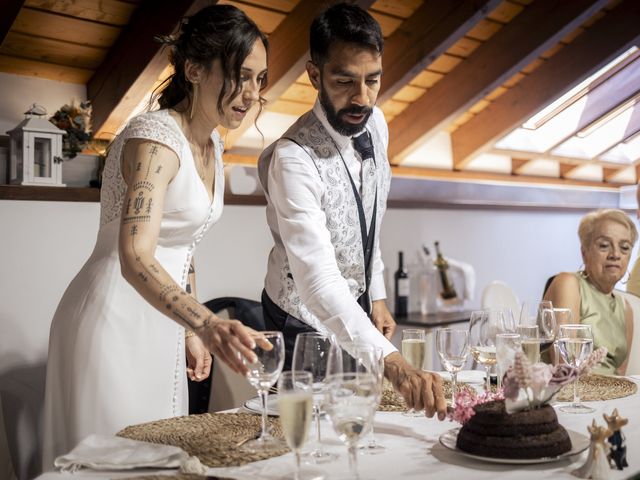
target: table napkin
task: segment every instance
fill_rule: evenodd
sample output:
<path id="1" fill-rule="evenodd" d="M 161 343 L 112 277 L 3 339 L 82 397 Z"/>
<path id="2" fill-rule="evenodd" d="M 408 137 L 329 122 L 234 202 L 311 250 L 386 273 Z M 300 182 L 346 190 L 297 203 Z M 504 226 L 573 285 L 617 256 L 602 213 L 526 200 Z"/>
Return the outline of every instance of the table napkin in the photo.
<path id="1" fill-rule="evenodd" d="M 182 473 L 190 473 L 204 475 L 209 468 L 202 465 L 197 457 L 189 456 L 185 451 L 178 447 L 138 441 L 115 436 L 94 434 L 85 438 L 68 454 L 56 458 L 54 465 L 63 471 L 74 472 L 82 468 L 88 468 L 96 470 L 128 470 L 138 468 L 179 468 Z"/>

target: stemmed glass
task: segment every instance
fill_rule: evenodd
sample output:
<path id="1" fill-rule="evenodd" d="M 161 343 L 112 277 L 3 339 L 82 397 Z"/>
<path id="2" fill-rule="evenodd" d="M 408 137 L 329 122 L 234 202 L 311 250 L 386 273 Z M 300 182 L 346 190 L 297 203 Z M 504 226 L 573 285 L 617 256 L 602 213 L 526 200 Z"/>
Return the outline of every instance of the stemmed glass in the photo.
<path id="1" fill-rule="evenodd" d="M 560 353 L 565 362 L 574 367 L 579 368 L 584 360 L 590 355 L 593 349 L 593 339 L 590 325 L 582 324 L 567 324 L 559 326 L 559 337 L 557 342 Z M 577 376 L 574 385 L 574 397 L 571 405 L 561 407 L 560 410 L 567 413 L 591 413 L 596 410 L 581 403 L 578 394 L 578 386 L 579 376 Z"/>
<path id="2" fill-rule="evenodd" d="M 402 351 L 402 355 L 407 362 L 414 368 L 418 370 L 422 370 L 426 353 L 426 348 L 425 331 L 420 329 L 404 329 L 402 332 L 402 342 L 401 347 Z M 406 416 L 422 416 L 422 412 L 417 412 L 412 408 L 411 408 L 402 414 Z"/>
<path id="3" fill-rule="evenodd" d="M 540 358 L 546 361 L 550 359 L 547 352 L 554 343 L 557 333 L 557 324 L 554 310 L 551 301 L 541 301 L 537 306 L 536 312 L 529 311 L 527 304 L 523 303 L 520 315 L 520 327 L 525 326 L 537 326 L 537 336 L 539 347 L 539 352 Z M 528 336 L 531 337 L 531 330 Z"/>
<path id="4" fill-rule="evenodd" d="M 326 398 L 327 411 L 334 429 L 340 439 L 348 446 L 350 474 L 352 478 L 358 479 L 357 458 L 357 445 L 359 440 L 371 427 L 377 403 L 377 380 L 374 375 L 369 373 L 356 372 L 352 373 L 333 374 L 329 377 Z"/>
<path id="5" fill-rule="evenodd" d="M 374 375 L 377 381 L 376 388 L 376 392 L 377 396 L 376 401 L 376 410 L 382 399 L 384 375 L 384 358 L 382 348 L 358 343 L 355 347 L 354 352 L 357 371 L 361 371 L 365 373 L 370 373 Z M 374 428 L 373 424 L 368 436 L 368 440 L 367 444 L 360 447 L 361 453 L 370 454 L 376 454 L 384 452 L 386 448 L 375 440 Z"/>
<path id="6" fill-rule="evenodd" d="M 257 452 L 279 450 L 284 448 L 284 443 L 267 432 L 267 403 L 269 390 L 275 383 L 283 368 L 285 357 L 284 339 L 282 333 L 278 331 L 265 331 L 256 336 L 256 346 L 253 350 L 257 358 L 256 362 L 250 362 L 243 356 L 243 361 L 249 370 L 247 376 L 248 381 L 258 392 L 261 401 L 262 413 L 261 434 L 259 438 L 246 443 L 242 448 L 248 451 Z"/>
<path id="7" fill-rule="evenodd" d="M 316 429 L 317 447 L 307 455 L 317 463 L 323 463 L 336 459 L 337 455 L 324 451 L 321 440 L 321 431 L 320 420 L 326 387 L 325 380 L 328 373 L 330 353 L 332 349 L 332 342 L 330 337 L 317 332 L 306 332 L 297 335 L 294 347 L 292 365 L 292 370 L 300 370 L 310 372 L 313 378 L 312 386 L 313 394 L 313 411 L 316 423 Z"/>
<path id="8" fill-rule="evenodd" d="M 496 335 L 496 345 L 497 377 L 497 385 L 498 389 L 501 388 L 503 375 L 505 374 L 509 367 L 513 365 L 516 353 L 521 349 L 521 335 L 516 333 L 500 333 Z"/>
<path id="9" fill-rule="evenodd" d="M 490 370 L 492 366 L 496 364 L 495 333 L 492 333 L 489 320 L 489 312 L 486 310 L 472 311 L 470 318 L 469 337 L 469 342 L 473 359 L 478 363 L 484 366 L 486 378 L 485 387 L 486 392 L 490 390 Z"/>
<path id="10" fill-rule="evenodd" d="M 436 331 L 436 350 L 446 371 L 451 374 L 452 382 L 452 398 L 451 402 L 454 406 L 457 387 L 457 374 L 462 368 L 466 362 L 469 351 L 469 331 L 460 329 L 444 328 Z"/>
<path id="11" fill-rule="evenodd" d="M 288 371 L 282 373 L 278 381 L 278 398 L 277 402 L 280 417 L 280 421 L 286 442 L 290 449 L 294 452 L 296 466 L 292 477 L 287 477 L 296 480 L 316 480 L 320 478 L 316 472 L 301 470 L 300 450 L 304 444 L 307 438 L 311 421 L 313 406 L 313 399 L 312 388 L 313 378 L 311 372 L 299 371 Z"/>

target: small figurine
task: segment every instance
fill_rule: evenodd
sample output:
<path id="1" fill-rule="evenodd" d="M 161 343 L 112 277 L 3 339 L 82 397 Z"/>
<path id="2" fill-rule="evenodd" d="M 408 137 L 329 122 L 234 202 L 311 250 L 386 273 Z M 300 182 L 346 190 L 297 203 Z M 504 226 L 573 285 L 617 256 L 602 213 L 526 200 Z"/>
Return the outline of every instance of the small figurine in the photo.
<path id="1" fill-rule="evenodd" d="M 626 443 L 625 438 L 620 429 L 628 423 L 628 419 L 620 417 L 616 407 L 610 416 L 603 414 L 603 417 L 607 423 L 608 429 L 612 431 L 612 435 L 608 437 L 608 441 L 611 445 L 609 455 L 609 459 L 614 462 L 617 469 L 620 470 L 628 466 L 626 458 Z"/>
<path id="2" fill-rule="evenodd" d="M 594 419 L 591 426 L 587 427 L 590 434 L 591 441 L 589 449 L 588 457 L 584 465 L 578 469 L 573 471 L 572 475 L 580 478 L 596 480 L 609 480 L 611 470 L 608 457 L 609 445 L 606 440 L 612 433 L 610 429 L 606 427 L 601 427 L 597 426 Z"/>

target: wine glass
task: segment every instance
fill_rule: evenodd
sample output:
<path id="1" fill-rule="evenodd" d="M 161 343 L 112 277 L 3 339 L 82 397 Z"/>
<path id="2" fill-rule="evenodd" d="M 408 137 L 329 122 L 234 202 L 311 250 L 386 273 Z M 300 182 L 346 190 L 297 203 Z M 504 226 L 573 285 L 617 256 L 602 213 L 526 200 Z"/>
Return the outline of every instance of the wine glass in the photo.
<path id="1" fill-rule="evenodd" d="M 295 469 L 292 477 L 287 477 L 296 480 L 315 480 L 320 478 L 316 472 L 302 470 L 300 451 L 307 438 L 310 426 L 313 409 L 313 396 L 312 389 L 313 377 L 310 372 L 300 371 L 288 371 L 282 373 L 278 381 L 278 397 L 277 401 L 280 421 L 286 442 L 290 449 L 294 452 L 295 460 Z"/>
<path id="2" fill-rule="evenodd" d="M 312 387 L 313 393 L 313 412 L 315 416 L 317 447 L 306 455 L 317 463 L 323 463 L 336 459 L 337 455 L 324 451 L 321 439 L 321 431 L 320 420 L 326 387 L 325 380 L 328 373 L 330 353 L 332 349 L 332 341 L 329 336 L 316 332 L 306 332 L 297 335 L 293 351 L 292 370 L 299 370 L 311 372 L 313 379 Z"/>
<path id="3" fill-rule="evenodd" d="M 262 413 L 261 433 L 260 437 L 245 444 L 242 449 L 252 452 L 272 451 L 284 448 L 284 443 L 267 432 L 267 403 L 269 390 L 275 383 L 283 368 L 285 356 L 284 339 L 281 331 L 265 331 L 256 336 L 256 346 L 253 351 L 258 359 L 254 362 L 250 362 L 243 356 L 243 361 L 248 369 L 247 378 L 250 384 L 257 390 L 261 401 Z"/>
<path id="4" fill-rule="evenodd" d="M 457 374 L 462 368 L 466 362 L 469 351 L 469 331 L 460 329 L 446 328 L 436 330 L 436 350 L 446 371 L 451 374 L 452 382 L 452 398 L 451 403 L 455 406 L 455 398 L 457 386 Z"/>
<path id="5" fill-rule="evenodd" d="M 377 388 L 376 409 L 382 399 L 384 375 L 384 358 L 382 349 L 375 346 L 357 343 L 354 350 L 356 370 L 366 373 L 372 373 L 375 377 L 377 382 L 376 386 Z M 375 440 L 374 428 L 373 424 L 368 435 L 368 440 L 366 444 L 360 447 L 361 453 L 370 454 L 376 454 L 384 452 L 386 448 Z"/>
<path id="6" fill-rule="evenodd" d="M 565 362 L 574 367 L 579 368 L 584 360 L 590 355 L 593 349 L 593 338 L 590 325 L 582 324 L 566 324 L 559 327 L 559 337 L 557 342 L 560 353 Z M 591 413 L 596 410 L 581 403 L 578 394 L 578 388 L 579 374 L 574 382 L 574 397 L 571 405 L 561 407 L 560 410 L 567 413 Z"/>
<path id="7" fill-rule="evenodd" d="M 335 431 L 340 439 L 348 446 L 350 474 L 352 478 L 358 479 L 357 458 L 357 445 L 359 440 L 371 427 L 377 403 L 377 380 L 373 374 L 369 373 L 356 372 L 331 375 L 328 379 L 328 387 L 326 395 L 327 412 Z"/>
<path id="8" fill-rule="evenodd" d="M 491 335 L 488 310 L 479 310 L 471 312 L 469 331 L 469 341 L 472 356 L 476 362 L 484 366 L 486 378 L 485 387 L 486 392 L 490 390 L 490 370 L 492 366 L 496 364 L 495 334 Z"/>
<path id="9" fill-rule="evenodd" d="M 500 333 L 496 335 L 496 362 L 498 371 L 497 373 L 498 389 L 501 388 L 502 378 L 510 366 L 513 365 L 516 353 L 521 349 L 521 335 L 516 333 Z"/>
<path id="10" fill-rule="evenodd" d="M 401 345 L 402 355 L 407 362 L 414 368 L 421 371 L 423 368 L 426 351 L 425 331 L 421 329 L 403 329 L 402 334 L 402 343 Z M 422 416 L 422 413 L 411 408 L 402 414 L 406 416 Z"/>

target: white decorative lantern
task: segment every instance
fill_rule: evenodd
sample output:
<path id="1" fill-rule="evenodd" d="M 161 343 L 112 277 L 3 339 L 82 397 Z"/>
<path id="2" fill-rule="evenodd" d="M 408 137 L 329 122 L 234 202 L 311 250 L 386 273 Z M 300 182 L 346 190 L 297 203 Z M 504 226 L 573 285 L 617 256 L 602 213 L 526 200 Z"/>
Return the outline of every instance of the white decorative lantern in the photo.
<path id="1" fill-rule="evenodd" d="M 56 186 L 65 186 L 62 182 L 62 144 L 65 131 L 57 127 L 45 118 L 46 112 L 44 108 L 34 104 L 29 111 L 25 112 L 26 118 L 15 128 L 7 132 L 10 137 L 10 162 L 9 183 L 25 185 Z"/>

